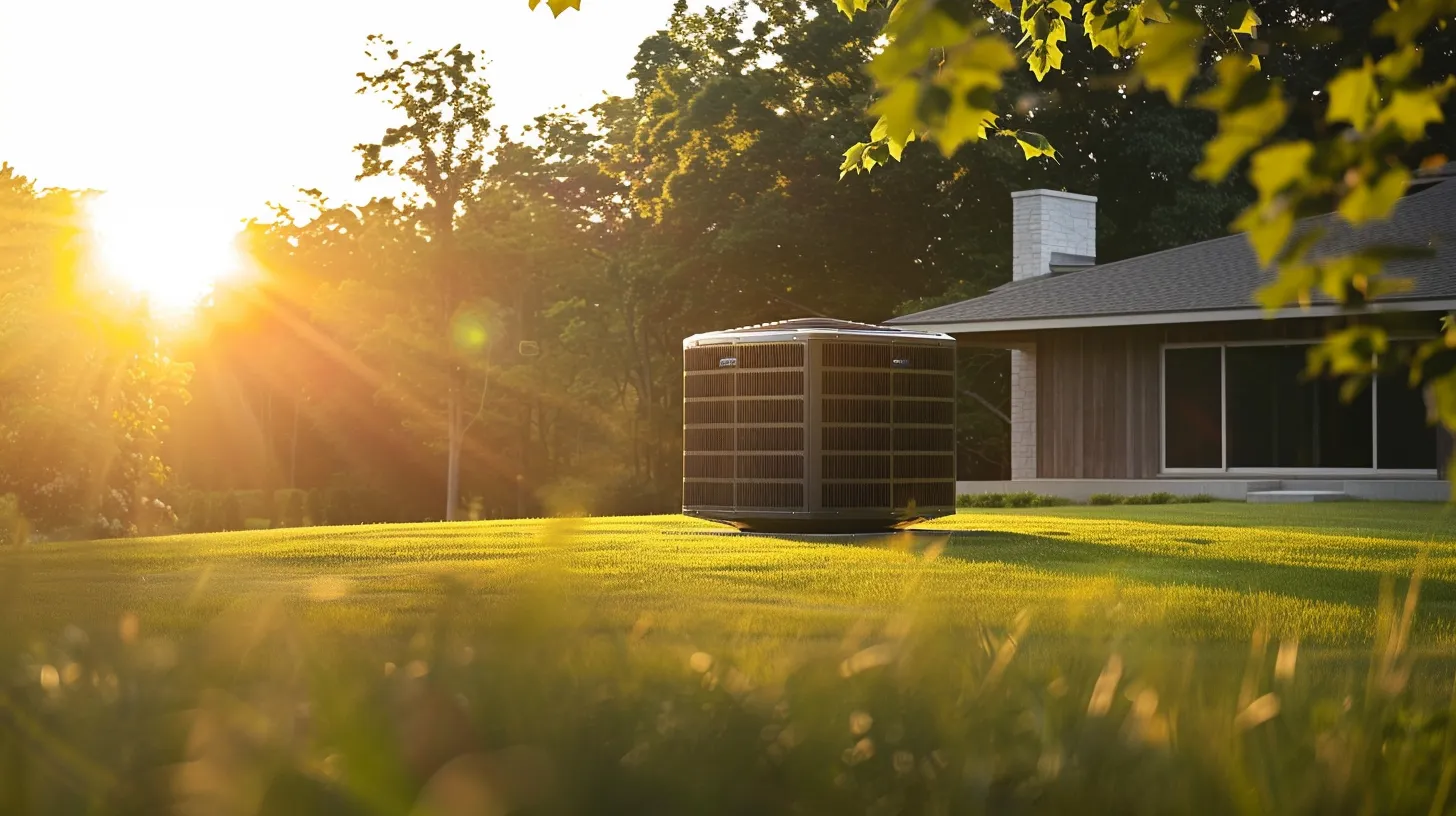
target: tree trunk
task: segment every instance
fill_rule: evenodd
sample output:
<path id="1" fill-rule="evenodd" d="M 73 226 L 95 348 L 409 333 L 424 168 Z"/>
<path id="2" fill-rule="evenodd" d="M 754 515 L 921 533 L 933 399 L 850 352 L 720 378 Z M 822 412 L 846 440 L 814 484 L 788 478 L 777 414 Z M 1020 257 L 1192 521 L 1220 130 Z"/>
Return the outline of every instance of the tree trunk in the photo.
<path id="1" fill-rule="evenodd" d="M 297 489 L 297 461 L 299 420 L 301 395 L 295 393 L 293 404 L 293 415 L 290 448 L 290 460 L 289 489 Z"/>
<path id="2" fill-rule="evenodd" d="M 276 505 L 276 479 L 275 468 L 276 446 L 276 432 L 273 407 L 274 403 L 272 389 L 266 393 L 265 412 L 265 442 L 262 453 L 262 489 L 264 500 L 264 508 L 268 516 L 269 528 L 278 527 L 279 511 Z"/>
<path id="3" fill-rule="evenodd" d="M 447 491 L 445 517 L 446 522 L 457 520 L 457 512 L 459 505 L 460 481 L 460 463 L 463 440 L 462 415 L 458 390 L 452 389 L 447 402 Z"/>
<path id="4" fill-rule="evenodd" d="M 653 381 L 654 373 L 651 361 L 651 353 L 645 329 L 639 333 L 642 344 L 641 355 L 642 377 L 644 383 L 645 423 L 647 427 L 648 455 L 646 479 L 649 484 L 655 483 L 659 472 L 660 446 L 657 438 L 658 434 L 655 390 Z"/>
<path id="5" fill-rule="evenodd" d="M 529 451 L 529 442 L 531 431 L 531 407 L 528 402 L 523 408 L 522 418 L 519 435 L 518 460 L 518 465 L 516 477 L 516 518 L 524 518 L 526 514 L 525 509 L 525 491 L 527 475 Z"/>

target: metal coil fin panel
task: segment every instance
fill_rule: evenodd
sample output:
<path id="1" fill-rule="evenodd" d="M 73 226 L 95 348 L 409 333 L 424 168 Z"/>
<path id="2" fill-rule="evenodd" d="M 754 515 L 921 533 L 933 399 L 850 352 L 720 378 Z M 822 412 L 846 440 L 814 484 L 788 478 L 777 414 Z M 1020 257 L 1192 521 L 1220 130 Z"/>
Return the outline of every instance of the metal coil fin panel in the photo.
<path id="1" fill-rule="evenodd" d="M 891 506 L 891 486 L 889 482 L 865 482 L 863 483 L 826 483 L 822 485 L 822 505 L 827 508 L 848 509 L 877 509 L 889 511 Z"/>
<path id="2" fill-rule="evenodd" d="M 903 397 L 953 398 L 954 394 L 954 381 L 952 377 L 941 374 L 930 374 L 894 372 L 894 396 Z"/>
<path id="3" fill-rule="evenodd" d="M 773 400 L 756 400 L 744 399 L 736 403 L 737 423 L 742 424 L 802 424 L 804 420 L 804 400 L 777 399 Z"/>
<path id="4" fill-rule="evenodd" d="M 684 481 L 684 504 L 688 507 L 701 507 L 732 508 L 734 504 L 734 486 L 732 482 L 710 482 Z"/>
<path id="5" fill-rule="evenodd" d="M 832 342 L 822 345 L 822 362 L 825 367 L 842 367 L 888 369 L 892 364 L 893 355 L 891 346 L 883 343 L 877 344 L 842 342 Z"/>
<path id="6" fill-rule="evenodd" d="M 720 360 L 726 357 L 732 357 L 732 347 L 723 346 L 719 347 L 705 347 L 685 349 L 684 354 L 684 371 L 695 371 L 716 370 L 720 368 Z"/>
<path id="7" fill-rule="evenodd" d="M 919 371 L 930 371 L 953 372 L 955 368 L 955 355 L 954 348 L 948 347 L 904 346 L 896 346 L 894 350 L 894 358 L 903 360 L 908 368 Z"/>
<path id="8" fill-rule="evenodd" d="M 737 450 L 741 452 L 750 451 L 804 451 L 804 435 L 802 427 L 749 427 L 737 429 Z"/>
<path id="9" fill-rule="evenodd" d="M 916 482 L 904 483 L 898 482 L 894 484 L 894 507 L 901 509 L 954 506 L 955 496 L 955 481 L 943 481 L 941 482 Z"/>
<path id="10" fill-rule="evenodd" d="M 689 376 L 685 379 L 684 388 L 684 396 L 690 398 L 734 397 L 735 393 L 735 374 L 731 372 L 723 373 L 716 372 Z"/>
<path id="11" fill-rule="evenodd" d="M 873 396 L 883 396 L 887 397 L 891 395 L 891 377 L 889 372 L 853 371 L 824 371 L 822 382 L 822 394 L 827 395 L 838 395 L 862 397 Z"/>
<path id="12" fill-rule="evenodd" d="M 894 457 L 893 470 L 895 480 L 954 479 L 954 456 L 947 454 L 925 455 L 910 455 L 898 454 Z"/>
<path id="13" fill-rule="evenodd" d="M 737 459 L 736 478 L 743 479 L 803 480 L 804 476 L 804 460 L 802 456 L 740 455 Z"/>
<path id="14" fill-rule="evenodd" d="M 891 447 L 891 427 L 827 427 L 822 429 L 822 450 L 827 451 L 889 451 Z"/>
<path id="15" fill-rule="evenodd" d="M 893 417 L 895 425 L 912 425 L 923 424 L 953 426 L 955 418 L 955 404 L 951 402 L 932 402 L 899 400 L 894 402 Z"/>
<path id="16" fill-rule="evenodd" d="M 954 453 L 954 430 L 950 428 L 928 428 L 918 427 L 906 428 L 896 427 L 894 431 L 894 450 L 924 452 L 941 451 Z"/>
<path id="17" fill-rule="evenodd" d="M 734 475 L 734 457 L 730 455 L 685 455 L 684 460 L 684 477 L 690 479 L 694 478 L 715 479 L 732 479 Z"/>
<path id="18" fill-rule="evenodd" d="M 766 371 L 762 372 L 742 372 L 737 375 L 737 396 L 799 396 L 804 394 L 804 376 L 802 372 L 794 371 Z"/>
<path id="19" fill-rule="evenodd" d="M 953 339 L 940 335 L 816 319 L 693 336 L 684 343 L 684 511 L 749 527 L 812 529 L 882 529 L 905 519 L 954 513 L 955 475 L 955 351 Z M 788 329 L 802 325 L 804 334 Z"/>
<path id="20" fill-rule="evenodd" d="M 805 360 L 805 348 L 802 344 L 792 343 L 767 343 L 758 345 L 743 345 L 736 347 L 737 367 L 741 370 L 752 369 L 803 368 Z"/>
<path id="21" fill-rule="evenodd" d="M 776 482 L 760 483 L 739 481 L 736 485 L 736 505 L 741 508 L 798 508 L 804 505 L 804 485 L 800 483 L 780 483 Z"/>
<path id="22" fill-rule="evenodd" d="M 891 457 L 887 455 L 824 455 L 821 474 L 824 480 L 888 480 L 891 475 Z"/>
<path id="23" fill-rule="evenodd" d="M 891 401 L 883 399 L 837 399 L 825 398 L 822 404 L 822 422 L 829 423 L 881 424 L 891 422 Z"/>
<path id="24" fill-rule="evenodd" d="M 687 402 L 684 406 L 684 425 L 690 425 L 733 424 L 735 418 L 734 401 L 717 401 Z"/>
<path id="25" fill-rule="evenodd" d="M 734 451 L 734 432 L 732 428 L 687 428 L 684 432 L 684 452 L 694 452 L 698 451 L 713 452 Z"/>

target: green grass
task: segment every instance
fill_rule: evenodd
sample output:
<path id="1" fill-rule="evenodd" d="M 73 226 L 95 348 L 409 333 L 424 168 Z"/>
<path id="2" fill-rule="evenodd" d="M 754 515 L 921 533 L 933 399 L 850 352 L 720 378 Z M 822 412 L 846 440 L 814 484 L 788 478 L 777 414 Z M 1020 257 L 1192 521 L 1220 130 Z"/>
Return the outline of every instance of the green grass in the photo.
<path id="1" fill-rule="evenodd" d="M 1345 644 L 1368 641 L 1381 575 L 1409 576 L 1421 551 L 1430 552 L 1421 631 L 1425 643 L 1449 644 L 1456 636 L 1456 519 L 1444 507 L 1414 504 L 1262 505 L 1220 504 L 1125 507 L 1075 507 L 965 512 L 923 526 L 947 534 L 888 537 L 853 544 L 786 538 L 712 535 L 719 526 L 677 517 L 314 528 L 37 546 L 10 560 L 10 569 L 23 577 L 17 613 L 29 625 L 51 627 L 134 612 L 162 631 L 199 625 L 234 604 L 272 599 L 296 614 L 325 624 L 368 632 L 413 627 L 437 604 L 448 576 L 485 601 L 514 592 L 543 565 L 556 568 L 574 598 L 590 605 L 604 627 L 628 626 L 643 613 L 680 631 L 722 630 L 771 637 L 832 636 L 860 618 L 881 619 L 912 604 L 928 606 L 950 623 L 1009 619 L 1029 609 L 1046 632 L 1058 634 L 1087 613 L 1120 630 L 1147 630 L 1182 639 L 1244 641 L 1257 624 L 1316 643 Z"/>
<path id="2" fill-rule="evenodd" d="M 406 813 L 451 784 L 449 760 L 482 756 L 469 780 L 493 780 L 542 812 L 1056 812 L 1338 811 L 1369 799 L 1388 812 L 1426 812 L 1456 781 L 1456 725 L 1445 716 L 1456 659 L 1456 519 L 1444 506 L 1387 504 L 1254 505 L 1212 504 L 975 510 L 923 525 L 929 532 L 856 540 L 720 535 L 720 527 L 680 516 L 275 530 L 0 548 L 0 813 L 163 812 L 196 787 L 191 812 Z M 1419 612 L 1406 641 L 1397 604 L 1423 556 Z M 1275 719 L 1250 727 L 1251 702 L 1268 693 L 1283 702 Z M 524 791 L 500 780 L 541 777 Z M 1280 652 L 1298 672 L 1275 670 Z"/>

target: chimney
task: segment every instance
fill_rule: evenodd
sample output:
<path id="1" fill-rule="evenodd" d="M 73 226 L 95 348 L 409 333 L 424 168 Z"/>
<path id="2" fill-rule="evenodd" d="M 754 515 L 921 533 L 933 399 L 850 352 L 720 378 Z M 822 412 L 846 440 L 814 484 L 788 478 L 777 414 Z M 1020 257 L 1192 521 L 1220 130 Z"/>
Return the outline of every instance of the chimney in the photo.
<path id="1" fill-rule="evenodd" d="M 1063 268 L 1090 265 L 1096 260 L 1096 197 L 1044 189 L 1012 193 L 1013 235 L 1012 281 L 1020 281 L 1052 273 L 1055 266 Z"/>
<path id="2" fill-rule="evenodd" d="M 1094 264 L 1096 251 L 1096 197 L 1043 189 L 1013 193 L 1012 280 L 1017 282 Z M 1036 343 L 1030 342 L 1011 350 L 1011 474 L 1013 480 L 1035 479 L 1038 475 L 1037 384 Z"/>

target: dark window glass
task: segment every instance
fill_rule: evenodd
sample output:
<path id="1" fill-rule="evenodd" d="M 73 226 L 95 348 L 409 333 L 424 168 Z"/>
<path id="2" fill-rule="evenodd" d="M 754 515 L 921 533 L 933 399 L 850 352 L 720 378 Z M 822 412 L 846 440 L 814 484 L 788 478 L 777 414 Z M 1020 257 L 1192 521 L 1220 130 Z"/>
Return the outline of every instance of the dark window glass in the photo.
<path id="1" fill-rule="evenodd" d="M 1376 392 L 1376 422 L 1377 426 L 1378 466 L 1382 469 L 1434 470 L 1437 465 L 1436 429 L 1427 422 L 1427 412 L 1422 389 L 1410 387 L 1407 374 L 1403 369 L 1379 376 Z"/>
<path id="2" fill-rule="evenodd" d="M 1165 396 L 1166 468 L 1222 468 L 1221 370 L 1220 348 L 1165 349 Z"/>
<path id="3" fill-rule="evenodd" d="M 1290 346 L 1250 346 L 1228 347 L 1225 354 L 1228 419 L 1228 467 L 1233 468 L 1368 468 L 1372 466 L 1372 395 L 1367 387 L 1348 403 L 1340 400 L 1340 382 L 1328 377 L 1310 381 L 1303 376 L 1309 345 Z"/>

